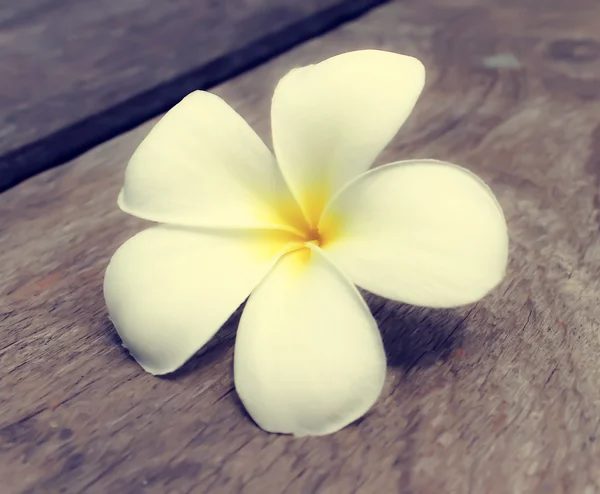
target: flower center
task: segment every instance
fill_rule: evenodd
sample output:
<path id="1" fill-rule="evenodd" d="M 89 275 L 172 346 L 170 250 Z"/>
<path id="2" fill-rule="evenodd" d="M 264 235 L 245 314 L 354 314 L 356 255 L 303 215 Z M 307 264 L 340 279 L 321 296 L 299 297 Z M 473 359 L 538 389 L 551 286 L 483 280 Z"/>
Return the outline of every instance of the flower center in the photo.
<path id="1" fill-rule="evenodd" d="M 311 227 L 306 231 L 305 236 L 305 242 L 314 244 L 318 246 L 321 246 L 321 236 L 319 230 L 315 227 Z"/>

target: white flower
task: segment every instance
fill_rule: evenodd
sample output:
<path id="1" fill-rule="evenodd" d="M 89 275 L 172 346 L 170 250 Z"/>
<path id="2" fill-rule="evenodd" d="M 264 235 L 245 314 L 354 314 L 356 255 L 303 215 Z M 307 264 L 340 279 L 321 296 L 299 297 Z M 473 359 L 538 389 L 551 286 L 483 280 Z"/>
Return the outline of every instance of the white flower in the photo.
<path id="1" fill-rule="evenodd" d="M 507 230 L 501 209 L 487 185 L 471 173 L 450 163 L 428 160 L 397 162 L 366 171 L 409 115 L 423 87 L 425 75 L 423 65 L 414 58 L 387 52 L 368 50 L 343 54 L 312 66 L 293 70 L 278 83 L 272 102 L 273 155 L 242 118 L 219 97 L 200 90 L 189 95 L 163 117 L 137 149 L 128 166 L 118 205 L 127 213 L 163 224 L 137 234 L 118 249 L 107 268 L 104 289 L 110 315 L 125 345 L 144 369 L 156 375 L 175 371 L 204 345 L 249 295 L 239 326 L 234 357 L 235 388 L 256 424 L 266 431 L 321 436 L 338 430 L 365 414 L 378 398 L 385 379 L 386 359 L 378 327 L 354 284 L 388 298 L 420 306 L 451 307 L 475 302 L 498 284 L 505 274 L 508 248 Z"/>

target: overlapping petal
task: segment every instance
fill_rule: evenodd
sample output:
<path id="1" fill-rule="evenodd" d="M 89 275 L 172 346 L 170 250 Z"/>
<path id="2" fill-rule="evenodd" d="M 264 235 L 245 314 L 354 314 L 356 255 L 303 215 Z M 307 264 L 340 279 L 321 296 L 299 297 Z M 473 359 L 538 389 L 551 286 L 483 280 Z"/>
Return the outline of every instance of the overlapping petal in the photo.
<path id="1" fill-rule="evenodd" d="M 420 61 L 408 56 L 378 50 L 365 50 L 341 54 L 317 64 L 293 70 L 280 81 L 274 93 L 271 113 L 274 147 L 278 162 L 289 185 L 309 219 L 314 225 L 328 198 L 346 182 L 369 168 L 377 156 L 393 137 L 409 115 L 424 85 L 425 71 Z"/>
<path id="2" fill-rule="evenodd" d="M 387 165 L 368 172 L 344 188 L 326 209 L 319 228 L 328 234 L 325 247 L 327 254 L 357 285 L 382 296 L 419 306 L 440 307 L 451 307 L 475 302 L 484 296 L 502 280 L 507 265 L 508 245 L 507 228 L 501 208 L 489 188 L 478 178 L 467 170 L 451 164 L 432 160 L 414 160 Z"/>
<path id="3" fill-rule="evenodd" d="M 124 344 L 144 369 L 153 374 L 164 374 L 176 370 L 209 340 L 268 272 L 286 243 L 285 235 L 274 232 L 205 232 L 158 225 L 133 236 L 119 248 L 111 260 L 105 274 L 104 293 L 110 316 Z"/>
<path id="4" fill-rule="evenodd" d="M 158 222 L 188 226 L 219 227 L 268 227 L 302 223 L 302 215 L 291 195 L 271 152 L 243 119 L 218 96 L 202 91 L 195 91 L 170 110 L 155 126 L 134 153 L 126 169 L 125 182 L 118 204 L 124 211 L 142 218 Z"/>
<path id="5" fill-rule="evenodd" d="M 247 410 L 260 427 L 270 432 L 291 433 L 298 435 L 320 435 L 337 431 L 363 415 L 374 404 L 381 391 L 386 373 L 386 361 L 380 334 L 371 313 L 354 286 L 333 267 L 318 250 L 306 248 L 284 255 L 250 297 L 244 310 L 238 330 L 234 358 L 234 368 L 236 389 Z"/>

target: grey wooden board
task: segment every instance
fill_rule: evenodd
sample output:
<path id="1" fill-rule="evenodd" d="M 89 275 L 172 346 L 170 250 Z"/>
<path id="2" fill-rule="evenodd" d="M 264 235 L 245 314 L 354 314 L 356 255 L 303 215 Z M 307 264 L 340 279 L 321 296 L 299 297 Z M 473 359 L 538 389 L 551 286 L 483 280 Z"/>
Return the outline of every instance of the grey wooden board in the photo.
<path id="1" fill-rule="evenodd" d="M 38 172 L 61 163 L 99 143 L 166 110 L 186 93 L 200 86 L 213 85 L 303 40 L 357 15 L 382 0 L 182 0 L 175 1 L 154 0 L 4 0 L 4 6 L 0 6 L 0 191 Z M 189 79 L 184 78 L 203 66 L 206 70 Z M 117 113 L 108 110 L 130 102 Z"/>
<path id="2" fill-rule="evenodd" d="M 119 211 L 116 202 L 127 161 L 155 120 L 103 144 L 71 162 L 37 176 L 0 195 L 0 494 L 309 494 L 596 494 L 600 492 L 600 43 L 597 0 L 409 0 L 392 2 L 337 30 L 313 40 L 213 90 L 241 114 L 267 143 L 270 139 L 270 102 L 276 82 L 295 66 L 311 64 L 338 53 L 368 47 L 416 55 L 427 67 L 427 86 L 413 113 L 377 163 L 422 157 L 449 160 L 468 167 L 490 184 L 505 212 L 511 241 L 510 266 L 501 287 L 475 305 L 451 310 L 416 308 L 371 296 L 367 300 L 382 331 L 388 359 L 387 383 L 378 402 L 363 420 L 329 437 L 299 438 L 263 433 L 245 413 L 233 388 L 234 316 L 217 340 L 179 372 L 165 379 L 146 374 L 123 350 L 108 318 L 102 292 L 103 273 L 112 254 L 124 240 L 149 224 Z"/>

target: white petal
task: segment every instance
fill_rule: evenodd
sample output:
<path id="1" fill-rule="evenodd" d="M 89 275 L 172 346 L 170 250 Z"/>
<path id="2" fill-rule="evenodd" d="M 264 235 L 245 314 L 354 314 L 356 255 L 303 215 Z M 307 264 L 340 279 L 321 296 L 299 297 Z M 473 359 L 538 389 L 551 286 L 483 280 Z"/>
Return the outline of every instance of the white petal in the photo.
<path id="1" fill-rule="evenodd" d="M 320 435 L 335 432 L 365 414 L 379 396 L 385 379 L 386 361 L 381 338 L 376 323 L 358 292 L 318 251 L 307 248 L 284 255 L 249 298 L 241 319 L 235 347 L 234 368 L 236 389 L 248 412 L 260 427 L 270 432 L 291 433 L 298 435 Z"/>
<path id="2" fill-rule="evenodd" d="M 421 62 L 414 58 L 385 51 L 366 50 L 347 53 L 333 57 L 318 64 L 293 70 L 280 81 L 273 98 L 272 109 L 273 144 L 278 161 L 289 185 L 312 224 L 316 226 L 316 219 L 330 196 L 349 180 L 368 169 L 382 149 L 387 145 L 411 112 L 424 85 L 425 71 Z"/>
<path id="3" fill-rule="evenodd" d="M 282 245 L 276 233 L 205 233 L 173 227 L 159 226 L 140 232 L 123 244 L 114 255 L 107 268 L 104 283 L 104 293 L 110 316 L 124 344 L 144 369 L 154 374 L 164 374 L 176 370 L 209 340 L 263 278 L 273 264 Z"/>
<path id="4" fill-rule="evenodd" d="M 508 241 L 507 228 L 501 208 L 489 188 L 471 172 L 452 164 L 430 160 L 416 160 L 386 165 L 366 173 L 342 190 L 325 211 L 319 228 L 325 240 L 325 250 L 331 258 L 357 285 L 382 296 L 420 306 L 449 307 L 471 303 L 480 299 L 498 284 L 504 276 L 508 258 Z"/>
<path id="5" fill-rule="evenodd" d="M 119 205 L 125 211 L 136 216 L 158 222 L 189 226 L 228 227 L 253 227 L 292 222 L 301 214 L 293 199 L 270 151 L 243 119 L 220 98 L 207 92 L 195 91 L 170 110 L 155 126 L 134 153 L 126 169 L 124 187 L 119 198 Z"/>

